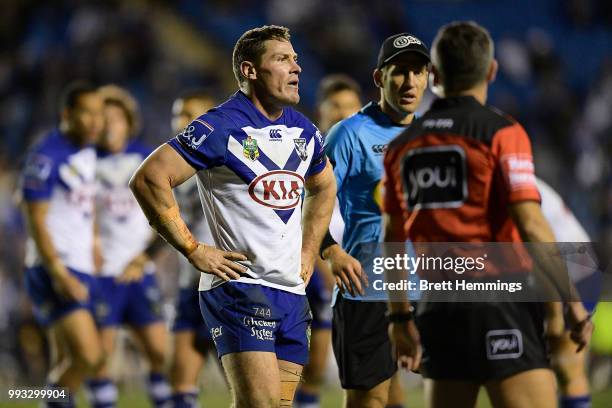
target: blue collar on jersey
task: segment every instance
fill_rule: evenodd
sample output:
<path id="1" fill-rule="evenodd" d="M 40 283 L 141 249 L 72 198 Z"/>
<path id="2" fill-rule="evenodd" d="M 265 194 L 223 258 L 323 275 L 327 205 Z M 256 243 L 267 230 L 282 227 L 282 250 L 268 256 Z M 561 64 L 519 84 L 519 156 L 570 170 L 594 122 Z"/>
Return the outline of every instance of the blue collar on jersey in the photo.
<path id="1" fill-rule="evenodd" d="M 241 90 L 239 90 L 234 94 L 234 98 L 240 103 L 243 103 L 264 123 L 275 125 L 276 124 L 284 124 L 286 115 L 285 108 L 283 108 L 282 112 L 279 118 L 274 121 L 272 121 L 265 116 L 254 104 L 250 98 Z"/>

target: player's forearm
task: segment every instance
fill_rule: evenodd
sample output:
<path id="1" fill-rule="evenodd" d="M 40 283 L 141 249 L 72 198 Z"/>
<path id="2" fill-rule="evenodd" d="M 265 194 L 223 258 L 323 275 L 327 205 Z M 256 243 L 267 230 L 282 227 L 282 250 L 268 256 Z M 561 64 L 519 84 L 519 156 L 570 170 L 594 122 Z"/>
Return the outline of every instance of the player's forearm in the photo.
<path id="1" fill-rule="evenodd" d="M 322 173 L 317 183 L 306 190 L 306 196 L 304 201 L 303 216 L 302 250 L 318 254 L 324 234 L 328 230 L 335 201 L 336 191 L 336 185 L 329 163 Z"/>
<path id="2" fill-rule="evenodd" d="M 172 186 L 169 178 L 165 177 L 161 173 L 157 173 L 153 167 L 142 166 L 134 175 L 130 181 L 130 188 L 154 230 L 183 255 L 187 256 L 197 248 L 197 242 L 180 215 L 177 203 L 172 193 Z"/>
<path id="3" fill-rule="evenodd" d="M 383 243 L 397 242 L 400 240 L 401 232 L 400 228 L 401 224 L 401 218 L 387 214 L 383 214 L 382 219 Z M 399 314 L 410 313 L 412 308 L 407 299 L 398 299 L 398 295 L 397 291 L 393 291 L 387 290 L 388 298 L 388 309 L 390 314 Z M 395 270 L 385 270 L 385 277 L 386 281 L 395 283 L 408 278 L 408 272 L 404 270 Z M 393 251 L 389 245 L 383 245 L 383 257 L 393 258 L 398 254 Z"/>
<path id="4" fill-rule="evenodd" d="M 555 243 L 556 239 L 548 223 L 542 214 L 537 203 L 529 203 L 519 207 L 511 207 L 511 214 L 523 242 L 530 243 L 527 247 L 536 267 L 542 272 L 542 276 L 545 278 L 543 284 L 558 292 L 562 300 L 579 300 L 579 295 L 570 279 L 563 257 L 559 256 L 559 251 Z M 534 206 L 538 206 L 537 210 Z"/>
<path id="5" fill-rule="evenodd" d="M 35 244 L 43 265 L 52 276 L 68 272 L 58 255 L 46 225 L 46 219 L 47 211 L 41 207 L 41 203 L 25 203 L 25 214 L 29 232 Z"/>

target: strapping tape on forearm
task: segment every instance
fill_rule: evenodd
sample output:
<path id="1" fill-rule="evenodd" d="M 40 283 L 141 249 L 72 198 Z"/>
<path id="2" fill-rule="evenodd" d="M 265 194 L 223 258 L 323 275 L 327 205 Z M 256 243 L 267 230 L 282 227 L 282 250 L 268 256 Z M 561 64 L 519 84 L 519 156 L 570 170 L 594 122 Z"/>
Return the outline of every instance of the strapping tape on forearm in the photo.
<path id="1" fill-rule="evenodd" d="M 321 258 L 325 258 L 323 256 L 323 252 L 328 248 L 333 245 L 336 245 L 337 243 L 332 236 L 329 230 L 328 229 L 323 239 L 320 249 L 320 254 Z"/>
<path id="2" fill-rule="evenodd" d="M 198 243 L 193 236 L 182 219 L 180 215 L 179 207 L 175 205 L 163 211 L 151 222 L 151 226 L 169 243 L 185 256 L 187 257 L 197 249 Z"/>

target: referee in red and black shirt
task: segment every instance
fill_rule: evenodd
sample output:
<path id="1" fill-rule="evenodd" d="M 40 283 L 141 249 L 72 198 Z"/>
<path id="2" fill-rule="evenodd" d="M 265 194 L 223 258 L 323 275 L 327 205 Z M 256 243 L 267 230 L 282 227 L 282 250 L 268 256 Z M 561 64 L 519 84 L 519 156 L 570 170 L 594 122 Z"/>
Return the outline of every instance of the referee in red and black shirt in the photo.
<path id="1" fill-rule="evenodd" d="M 385 157 L 384 221 L 385 241 L 444 242 L 554 242 L 554 237 L 540 210 L 540 196 L 536 187 L 530 140 L 521 125 L 502 113 L 485 105 L 488 85 L 495 77 L 498 64 L 493 57 L 493 43 L 487 30 L 471 22 L 458 22 L 442 27 L 434 41 L 432 52 L 434 84 L 445 97 L 435 101 L 429 110 L 391 143 Z M 543 304 L 525 303 L 432 303 L 420 305 L 416 324 L 411 318 L 410 304 L 390 302 L 391 339 L 395 343 L 399 362 L 409 369 L 420 369 L 426 379 L 426 393 L 430 407 L 474 407 L 481 384 L 485 386 L 495 407 L 556 407 L 555 378 L 549 367 L 545 349 Z M 517 335 L 521 343 L 520 351 L 506 359 L 487 353 L 487 334 L 500 327 Z M 571 317 L 576 342 L 583 346 L 590 338 L 592 326 L 582 305 L 572 302 Z"/>

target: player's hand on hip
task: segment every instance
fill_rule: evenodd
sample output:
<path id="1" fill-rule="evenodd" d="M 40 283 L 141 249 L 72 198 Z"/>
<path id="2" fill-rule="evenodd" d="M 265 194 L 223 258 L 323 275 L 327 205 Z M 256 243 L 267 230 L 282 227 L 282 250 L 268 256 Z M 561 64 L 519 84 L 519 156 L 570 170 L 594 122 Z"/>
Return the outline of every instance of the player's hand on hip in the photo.
<path id="1" fill-rule="evenodd" d="M 397 363 L 400 368 L 417 372 L 419 371 L 422 357 L 422 348 L 420 340 L 420 336 L 414 320 L 402 323 L 390 323 L 389 328 L 389 336 L 393 346 L 397 359 Z"/>
<path id="2" fill-rule="evenodd" d="M 580 301 L 567 302 L 568 309 L 566 317 L 570 328 L 570 337 L 578 346 L 576 351 L 577 353 L 587 346 L 590 341 L 594 329 L 594 325 L 591 319 L 591 316 L 584 307 L 584 305 Z"/>
<path id="3" fill-rule="evenodd" d="M 136 257 L 126 266 L 124 270 L 115 280 L 119 283 L 128 283 L 141 280 L 143 276 L 144 272 L 144 268 L 148 260 L 148 258 L 145 254 L 141 254 Z"/>
<path id="4" fill-rule="evenodd" d="M 89 295 L 87 287 L 76 277 L 68 272 L 64 274 L 56 275 L 53 279 L 53 284 L 56 291 L 60 296 L 68 300 L 80 302 L 84 302 L 88 299 Z"/>
<path id="5" fill-rule="evenodd" d="M 328 252 L 326 258 L 330 264 L 330 267 L 340 291 L 347 291 L 353 296 L 355 296 L 355 289 L 360 295 L 365 295 L 365 289 L 368 285 L 368 281 L 367 276 L 358 260 L 348 254 L 338 245 L 334 245 Z"/>
<path id="6" fill-rule="evenodd" d="M 246 261 L 249 259 L 243 254 L 235 252 L 224 251 L 217 248 L 199 243 L 197 249 L 190 254 L 187 258 L 194 267 L 202 272 L 214 275 L 226 281 L 239 279 L 248 269 L 244 266 L 236 262 L 238 261 Z"/>
<path id="7" fill-rule="evenodd" d="M 306 286 L 307 286 L 314 272 L 314 266 L 316 258 L 316 254 L 308 251 L 302 251 L 301 256 L 301 263 L 300 276 L 303 280 Z"/>

